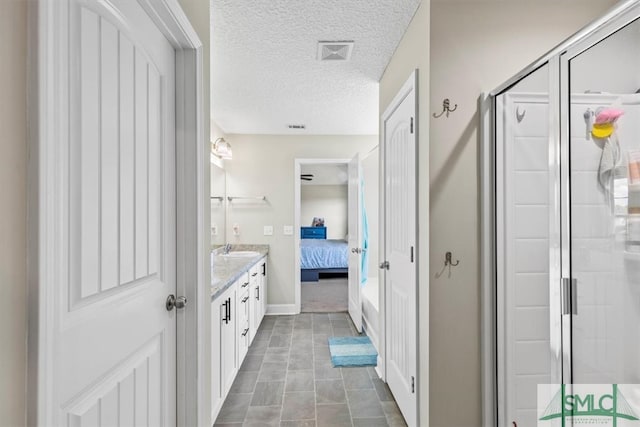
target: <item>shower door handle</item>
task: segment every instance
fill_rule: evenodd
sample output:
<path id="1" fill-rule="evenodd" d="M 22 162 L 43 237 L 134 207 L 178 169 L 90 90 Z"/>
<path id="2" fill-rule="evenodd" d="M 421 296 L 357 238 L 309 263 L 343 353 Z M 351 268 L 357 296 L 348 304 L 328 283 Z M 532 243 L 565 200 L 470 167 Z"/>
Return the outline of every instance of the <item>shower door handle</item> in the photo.
<path id="1" fill-rule="evenodd" d="M 573 278 L 575 279 L 571 279 L 571 307 L 572 315 L 577 315 L 578 313 L 578 301 L 577 296 L 578 298 L 577 283 L 577 279 Z"/>
<path id="2" fill-rule="evenodd" d="M 561 297 L 562 315 L 570 315 L 568 314 L 576 315 L 578 314 L 577 303 L 577 279 L 573 278 L 562 278 L 561 285 Z"/>

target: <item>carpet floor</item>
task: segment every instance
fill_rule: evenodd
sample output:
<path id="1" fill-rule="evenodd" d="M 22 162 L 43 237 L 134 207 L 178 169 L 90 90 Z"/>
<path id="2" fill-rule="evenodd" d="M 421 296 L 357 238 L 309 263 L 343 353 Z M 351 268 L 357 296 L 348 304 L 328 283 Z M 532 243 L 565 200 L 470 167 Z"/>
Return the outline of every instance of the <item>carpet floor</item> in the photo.
<path id="1" fill-rule="evenodd" d="M 301 312 L 343 312 L 348 310 L 348 278 L 333 278 L 331 279 L 322 279 L 317 282 L 302 282 L 301 303 Z"/>

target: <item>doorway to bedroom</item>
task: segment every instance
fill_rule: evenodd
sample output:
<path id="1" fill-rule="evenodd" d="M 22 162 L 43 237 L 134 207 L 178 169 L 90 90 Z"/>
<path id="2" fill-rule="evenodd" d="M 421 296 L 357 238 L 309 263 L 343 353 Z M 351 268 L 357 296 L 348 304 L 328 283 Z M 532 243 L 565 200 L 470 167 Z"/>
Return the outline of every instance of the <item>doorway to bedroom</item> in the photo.
<path id="1" fill-rule="evenodd" d="M 380 326 L 378 301 L 379 291 L 378 285 L 379 183 L 379 150 L 376 146 L 367 152 L 355 152 L 352 159 L 295 159 L 294 223 L 296 230 L 294 237 L 294 260 L 295 296 L 297 312 L 348 312 L 357 332 L 366 332 L 376 344 Z"/>
<path id="2" fill-rule="evenodd" d="M 349 251 L 348 241 L 349 225 L 349 181 L 348 160 L 338 159 L 310 159 L 302 161 L 296 174 L 298 194 L 295 207 L 298 220 L 296 233 L 299 243 L 296 247 L 297 256 L 296 273 L 300 282 L 300 312 L 344 312 L 348 311 Z"/>

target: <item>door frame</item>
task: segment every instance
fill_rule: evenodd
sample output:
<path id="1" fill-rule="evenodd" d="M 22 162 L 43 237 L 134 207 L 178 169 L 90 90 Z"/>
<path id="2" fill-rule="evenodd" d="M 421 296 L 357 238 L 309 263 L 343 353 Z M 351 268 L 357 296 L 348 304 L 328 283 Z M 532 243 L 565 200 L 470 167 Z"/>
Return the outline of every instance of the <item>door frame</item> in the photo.
<path id="1" fill-rule="evenodd" d="M 301 313 L 301 289 L 300 264 L 300 233 L 301 221 L 300 217 L 301 203 L 301 183 L 299 177 L 301 173 L 301 169 L 302 165 L 308 165 L 313 164 L 324 165 L 341 164 L 348 165 L 352 159 L 337 158 L 333 159 L 327 158 L 296 158 L 294 161 L 294 238 L 293 242 L 294 252 L 294 282 L 295 296 L 293 313 L 275 313 L 278 314 L 297 314 Z"/>
<path id="2" fill-rule="evenodd" d="M 62 208 L 59 182 L 63 172 L 52 146 L 62 137 L 57 101 L 65 90 L 64 82 L 70 67 L 57 53 L 65 34 L 67 2 L 56 0 L 29 1 L 28 28 L 30 36 L 28 58 L 28 136 L 29 142 L 27 206 L 28 345 L 27 362 L 27 425 L 53 425 L 55 411 L 52 404 L 53 382 L 53 327 L 57 309 L 54 296 L 59 285 L 55 257 L 59 244 L 56 238 L 56 230 Z M 177 220 L 176 226 L 177 266 L 176 292 L 187 297 L 193 309 L 176 312 L 177 326 L 177 425 L 203 425 L 208 422 L 209 412 L 205 377 L 207 332 L 208 287 L 204 285 L 208 271 L 206 251 L 208 244 L 205 222 L 205 175 L 208 159 L 205 141 L 202 87 L 203 46 L 191 24 L 176 0 L 137 0 L 176 51 L 176 178 Z M 109 0 L 98 0 L 110 7 Z"/>

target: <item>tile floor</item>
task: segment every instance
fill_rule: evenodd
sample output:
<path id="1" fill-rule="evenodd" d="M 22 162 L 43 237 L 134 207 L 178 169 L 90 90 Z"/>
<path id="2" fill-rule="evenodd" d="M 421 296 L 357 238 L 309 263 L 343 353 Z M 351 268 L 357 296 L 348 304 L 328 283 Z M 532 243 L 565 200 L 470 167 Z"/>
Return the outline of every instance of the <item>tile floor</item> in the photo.
<path id="1" fill-rule="evenodd" d="M 346 313 L 307 313 L 294 316 L 269 316 L 265 317 L 214 426 L 335 426 L 407 426 L 386 384 L 379 379 L 373 368 L 332 368 L 327 337 L 356 335 L 354 327 Z"/>

